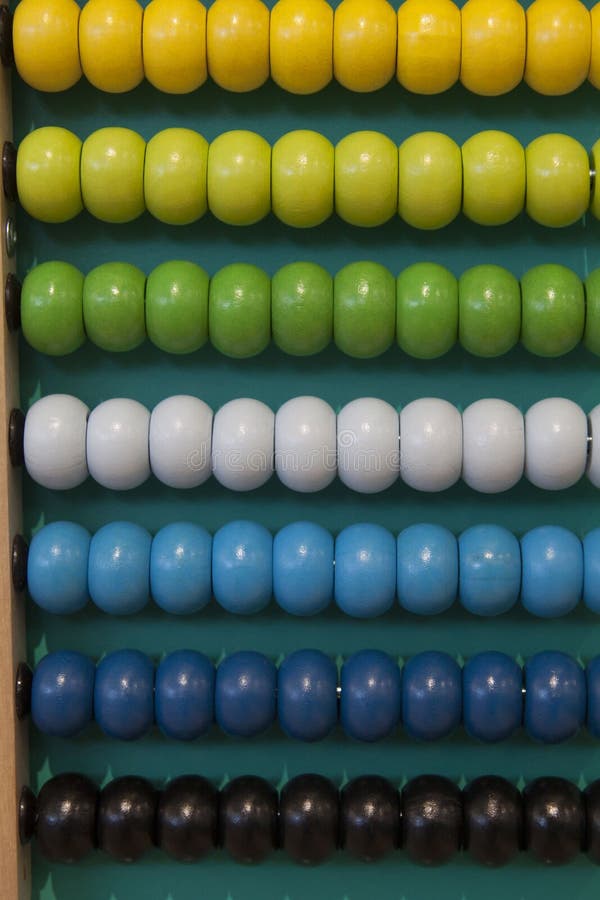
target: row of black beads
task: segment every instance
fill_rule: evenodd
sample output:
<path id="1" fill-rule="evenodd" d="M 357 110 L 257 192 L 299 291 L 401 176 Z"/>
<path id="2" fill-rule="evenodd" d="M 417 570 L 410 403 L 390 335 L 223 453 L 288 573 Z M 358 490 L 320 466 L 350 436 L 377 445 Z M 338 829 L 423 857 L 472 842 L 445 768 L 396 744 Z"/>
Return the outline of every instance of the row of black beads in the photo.
<path id="1" fill-rule="evenodd" d="M 119 862 L 134 862 L 155 845 L 177 861 L 194 862 L 220 846 L 236 861 L 249 864 L 263 861 L 279 848 L 298 864 L 313 865 L 324 862 L 339 849 L 360 860 L 373 862 L 401 848 L 412 861 L 429 866 L 444 864 L 462 849 L 483 866 L 507 865 L 520 851 L 528 851 L 538 862 L 563 865 L 584 850 L 593 862 L 600 863 L 600 779 L 581 791 L 572 782 L 556 777 L 537 778 L 521 791 L 499 776 L 484 776 L 469 783 L 463 790 L 443 776 L 426 775 L 410 780 L 400 792 L 387 779 L 373 775 L 354 778 L 339 791 L 329 779 L 313 774 L 300 775 L 288 781 L 279 794 L 268 781 L 256 776 L 235 777 L 219 792 L 207 779 L 194 775 L 175 778 L 160 792 L 145 778 L 130 776 L 114 779 L 100 791 L 86 776 L 64 773 L 46 782 L 37 798 L 26 788 L 21 801 L 21 834 L 24 841 L 35 834 L 40 852 L 52 862 L 76 862 L 97 847 Z"/>

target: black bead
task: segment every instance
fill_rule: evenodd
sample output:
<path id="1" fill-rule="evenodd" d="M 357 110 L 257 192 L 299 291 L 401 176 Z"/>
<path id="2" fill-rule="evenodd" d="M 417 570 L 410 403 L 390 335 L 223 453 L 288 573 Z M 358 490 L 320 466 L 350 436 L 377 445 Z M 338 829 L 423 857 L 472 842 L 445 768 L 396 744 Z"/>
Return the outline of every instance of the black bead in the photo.
<path id="1" fill-rule="evenodd" d="M 339 792 L 329 779 L 316 774 L 307 774 L 298 776 L 288 781 L 281 793 L 280 802 L 280 834 L 282 847 L 295 862 L 310 865 L 320 864 L 329 858 L 339 846 Z"/>
<path id="2" fill-rule="evenodd" d="M 86 777 L 80 774 L 69 773 L 56 776 L 45 783 L 38 795 L 38 808 L 36 833 L 38 848 L 44 857 L 53 862 L 71 863 L 79 861 L 94 849 L 96 841 L 95 829 L 98 794 L 96 786 Z"/>
<path id="3" fill-rule="evenodd" d="M 181 862 L 190 862 L 200 859 L 216 846 L 217 840 L 218 808 L 218 791 L 206 778 L 190 775 L 174 779 L 163 790 L 158 803 L 156 823 L 156 836 L 158 846 L 171 857 Z"/>
<path id="4" fill-rule="evenodd" d="M 523 793 L 525 838 L 526 849 L 540 862 L 557 865 L 567 863 L 580 853 L 584 845 L 585 833 L 585 812 L 583 798 L 578 788 L 572 782 L 556 777 L 541 777 L 528 784 Z"/>
<path id="5" fill-rule="evenodd" d="M 25 845 L 29 843 L 35 832 L 37 821 L 37 800 L 31 789 L 27 786 L 24 786 L 21 791 L 19 802 L 19 838 L 21 845 Z"/>
<path id="6" fill-rule="evenodd" d="M 13 273 L 9 273 L 6 278 L 4 294 L 5 310 L 5 316 L 8 330 L 12 333 L 16 332 L 21 326 L 21 297 L 22 287 L 20 281 Z"/>
<path id="7" fill-rule="evenodd" d="M 462 842 L 462 803 L 461 792 L 457 785 L 445 777 L 432 775 L 424 775 L 409 781 L 402 791 L 403 823 L 403 843 L 410 858 L 417 863 L 429 866 L 441 865 L 449 861 L 460 849 Z"/>
<path id="8" fill-rule="evenodd" d="M 586 815 L 586 834 L 585 849 L 590 859 L 596 864 L 600 864 L 600 778 L 586 787 L 583 796 Z"/>
<path id="9" fill-rule="evenodd" d="M 362 776 L 352 780 L 342 790 L 340 800 L 340 845 L 353 856 L 363 861 L 368 862 L 379 860 L 398 847 L 400 835 L 400 801 L 398 792 L 388 779 L 377 776 Z"/>
<path id="10" fill-rule="evenodd" d="M 11 571 L 14 590 L 20 593 L 26 589 L 27 582 L 28 545 L 22 535 L 18 534 L 13 538 L 12 548 Z"/>
<path id="11" fill-rule="evenodd" d="M 242 776 L 232 780 L 221 791 L 219 803 L 219 841 L 232 858 L 239 862 L 251 864 L 263 861 L 277 845 L 277 793 L 274 787 L 262 778 L 254 776 Z"/>
<path id="12" fill-rule="evenodd" d="M 8 435 L 9 457 L 12 466 L 16 468 L 24 465 L 24 439 L 25 417 L 23 413 L 20 409 L 15 408 L 11 410 L 9 420 Z"/>
<path id="13" fill-rule="evenodd" d="M 16 169 L 17 163 L 17 151 L 15 145 L 11 142 L 7 141 L 3 143 L 2 162 L 2 167 L 3 189 L 6 199 L 11 202 L 15 202 L 18 198 Z M 0 34 L 0 54 L 1 52 L 1 32 Z M 2 24 L 0 19 L 0 29 Z"/>
<path id="14" fill-rule="evenodd" d="M 151 783 L 144 778 L 133 776 L 125 776 L 113 780 L 104 787 L 100 794 L 97 823 L 98 846 L 114 859 L 121 862 L 135 862 L 154 844 L 157 793 Z"/>
<path id="15" fill-rule="evenodd" d="M 0 61 L 4 67 L 11 67 L 14 63 L 13 32 L 13 17 L 7 5 L 0 6 Z"/>
<path id="16" fill-rule="evenodd" d="M 505 779 L 497 776 L 483 776 L 472 781 L 463 791 L 464 837 L 464 847 L 477 862 L 488 867 L 497 867 L 505 865 L 519 853 L 523 840 L 523 815 L 521 794 L 517 788 Z"/>
<path id="17" fill-rule="evenodd" d="M 15 681 L 15 711 L 17 718 L 21 721 L 31 712 L 31 704 L 32 682 L 33 676 L 30 667 L 24 662 L 18 663 Z"/>

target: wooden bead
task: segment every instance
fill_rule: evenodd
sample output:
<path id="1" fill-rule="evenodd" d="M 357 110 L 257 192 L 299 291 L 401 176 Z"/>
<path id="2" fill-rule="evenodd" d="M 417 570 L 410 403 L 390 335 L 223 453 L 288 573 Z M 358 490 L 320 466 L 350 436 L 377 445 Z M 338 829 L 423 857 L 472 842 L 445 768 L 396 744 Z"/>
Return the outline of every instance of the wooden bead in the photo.
<path id="1" fill-rule="evenodd" d="M 461 12 L 451 0 L 406 0 L 398 9 L 397 60 L 397 79 L 404 88 L 416 94 L 436 94 L 449 89 L 458 80 L 461 61 Z"/>
<path id="2" fill-rule="evenodd" d="M 366 862 L 370 862 L 380 860 L 397 848 L 400 841 L 401 809 L 398 792 L 387 779 L 377 776 L 363 776 L 355 778 L 346 785 L 341 792 L 340 831 L 341 846 L 352 856 Z"/>
<path id="3" fill-rule="evenodd" d="M 527 10 L 527 49 L 524 79 L 532 89 L 542 94 L 555 96 L 570 93 L 580 86 L 587 77 L 590 70 L 591 50 L 591 20 L 589 10 L 578 0 L 536 0 Z"/>
<path id="4" fill-rule="evenodd" d="M 282 89 L 291 93 L 305 95 L 320 91 L 331 81 L 333 74 L 333 30 L 334 14 L 331 5 L 325 0 L 278 0 L 271 12 L 270 25 L 270 59 L 271 77 Z"/>
<path id="5" fill-rule="evenodd" d="M 72 863 L 80 861 L 96 846 L 96 810 L 98 795 L 97 787 L 84 775 L 68 773 L 53 777 L 43 785 L 38 797 L 37 836 L 37 845 L 43 856 L 51 862 Z"/>
<path id="6" fill-rule="evenodd" d="M 54 490 L 66 490 L 79 486 L 88 476 L 86 457 L 86 432 L 89 409 L 80 399 L 69 395 L 57 394 L 43 397 L 31 406 L 26 417 L 24 435 L 24 461 L 28 473 L 33 480 L 44 487 Z"/>
<path id="7" fill-rule="evenodd" d="M 149 433 L 150 413 L 146 407 L 134 400 L 123 398 L 114 398 L 99 404 L 91 413 L 88 420 L 86 450 L 90 474 L 101 485 L 112 490 L 129 490 L 139 486 L 146 481 L 150 474 L 149 453 Z"/>
<path id="8" fill-rule="evenodd" d="M 293 227 L 302 228 L 318 226 L 332 216 L 334 205 L 334 147 L 328 139 L 314 131 L 300 130 L 286 133 L 272 147 L 271 182 L 273 212 L 282 223 Z"/>
<path id="9" fill-rule="evenodd" d="M 339 796 L 337 790 L 330 780 L 319 775 L 306 774 L 297 776 L 288 781 L 280 793 L 280 834 L 282 848 L 293 861 L 306 865 L 316 865 L 324 862 L 336 851 L 338 844 L 339 814 Z"/>
<path id="10" fill-rule="evenodd" d="M 207 15 L 205 6 L 197 0 L 152 0 L 144 10 L 143 25 L 143 58 L 146 79 L 158 90 L 171 94 L 185 94 L 195 90 L 207 80 L 206 21 Z"/>
<path id="11" fill-rule="evenodd" d="M 590 203 L 590 165 L 587 151 L 578 141 L 564 134 L 544 134 L 533 141 L 526 147 L 526 207 L 528 215 L 537 223 L 549 227 L 565 227 L 578 221 L 586 212 Z"/>
<path id="12" fill-rule="evenodd" d="M 484 226 L 496 226 L 508 223 L 522 212 L 525 204 L 525 188 L 526 176 L 525 153 L 521 144 L 512 135 L 498 131 L 485 131 L 474 135 L 463 144 L 462 150 L 463 172 L 463 213 L 472 221 Z"/>
<path id="13" fill-rule="evenodd" d="M 600 3 L 596 3 L 590 10 L 591 34 L 591 43 L 590 64 L 588 76 L 589 81 L 596 89 L 600 89 Z"/>
<path id="14" fill-rule="evenodd" d="M 575 785 L 565 779 L 556 777 L 543 777 L 535 780 L 526 786 L 523 792 L 524 812 L 525 846 L 538 862 L 556 865 L 565 864 L 575 858 L 582 850 L 585 837 L 585 809 L 581 793 Z"/>
<path id="15" fill-rule="evenodd" d="M 77 216 L 83 208 L 80 175 L 80 168 L 82 152 L 82 142 L 76 135 L 64 128 L 49 126 L 31 131 L 20 143 L 17 157 L 16 176 L 19 202 L 27 213 L 42 222 L 55 223 L 65 222 Z"/>
<path id="16" fill-rule="evenodd" d="M 220 135 L 210 144 L 208 158 L 208 172 L 207 191 L 209 209 L 216 218 L 228 225 L 247 225 L 254 224 L 264 218 L 271 210 L 271 149 L 268 143 L 259 135 L 249 131 L 231 131 Z"/>
<path id="17" fill-rule="evenodd" d="M 151 784 L 144 778 L 133 776 L 123 776 L 108 783 L 101 792 L 98 806 L 97 823 L 98 846 L 117 862 L 136 862 L 150 849 L 154 842 L 157 793 Z"/>
<path id="18" fill-rule="evenodd" d="M 524 9 L 516 0 L 470 0 L 461 8 L 462 45 L 460 79 L 465 88 L 479 95 L 496 96 L 509 92 L 519 84 L 523 76 L 526 48 L 526 21 Z"/>
<path id="19" fill-rule="evenodd" d="M 248 864 L 263 862 L 277 846 L 277 792 L 266 780 L 255 776 L 241 776 L 230 781 L 221 791 L 219 802 L 219 830 L 220 842 L 228 854 L 236 861 Z"/>
<path id="20" fill-rule="evenodd" d="M 119 224 L 129 222 L 141 215 L 145 208 L 144 191 L 144 163 L 146 144 L 139 134 L 127 128 L 107 127 L 95 131 L 85 140 L 81 153 L 81 192 L 85 208 L 96 218 L 109 223 Z"/>
<path id="21" fill-rule="evenodd" d="M 397 29 L 396 15 L 393 8 L 387 0 L 369 0 L 368 5 L 362 0 L 343 0 L 335 11 L 333 34 L 333 65 L 335 78 L 343 87 L 356 92 L 371 92 L 380 89 L 390 81 L 394 74 L 396 63 Z"/>
<path id="22" fill-rule="evenodd" d="M 520 851 L 523 839 L 522 804 L 521 796 L 517 788 L 503 778 L 495 776 L 483 776 L 472 781 L 463 791 L 464 820 L 465 833 L 464 837 L 465 849 L 476 862 L 489 867 L 506 866 Z"/>
<path id="23" fill-rule="evenodd" d="M 100 90 L 112 93 L 122 93 L 132 90 L 142 81 L 144 74 L 142 51 L 142 24 L 143 10 L 137 0 L 88 0 L 83 7 L 79 21 L 79 48 L 82 70 L 89 82 Z"/>
<path id="24" fill-rule="evenodd" d="M 335 206 L 337 214 L 347 223 L 363 227 L 375 227 L 388 221 L 396 213 L 398 194 L 398 154 L 395 144 L 386 136 L 378 132 L 364 131 L 349 134 L 338 143 L 335 150 Z"/>
<path id="25" fill-rule="evenodd" d="M 193 862 L 202 858 L 217 845 L 217 819 L 218 793 L 215 787 L 205 778 L 191 775 L 176 778 L 169 782 L 161 794 L 158 804 L 156 820 L 157 845 L 173 859 L 183 862 Z"/>
<path id="26" fill-rule="evenodd" d="M 456 143 L 446 135 L 435 132 L 423 132 L 412 135 L 401 144 L 399 150 L 399 173 L 398 212 L 401 218 L 413 227 L 428 230 L 439 229 L 453 221 L 460 212 L 463 186 L 461 150 Z"/>
<path id="27" fill-rule="evenodd" d="M 408 782 L 402 792 L 403 818 L 403 836 L 405 849 L 410 859 L 423 865 L 434 866 L 448 862 L 459 850 L 462 837 L 462 802 L 459 788 L 445 777 L 432 775 L 418 777 Z"/>
<path id="28" fill-rule="evenodd" d="M 74 86 L 81 77 L 78 36 L 80 9 L 75 0 L 46 0 L 42 3 L 37 0 L 22 0 L 15 9 L 12 29 L 15 64 L 21 78 L 33 89 L 48 92 L 56 92 L 66 90 Z"/>
<path id="29" fill-rule="evenodd" d="M 158 133 L 147 143 L 144 166 L 144 198 L 147 211 L 160 221 L 172 225 L 188 225 L 200 219 L 207 212 L 207 179 L 208 141 L 200 134 L 187 128 L 169 128 Z"/>
<path id="30" fill-rule="evenodd" d="M 246 92 L 259 88 L 269 77 L 269 32 L 270 12 L 262 0 L 217 0 L 209 8 L 207 20 L 207 50 L 208 70 L 211 77 L 220 87 L 233 92 Z"/>

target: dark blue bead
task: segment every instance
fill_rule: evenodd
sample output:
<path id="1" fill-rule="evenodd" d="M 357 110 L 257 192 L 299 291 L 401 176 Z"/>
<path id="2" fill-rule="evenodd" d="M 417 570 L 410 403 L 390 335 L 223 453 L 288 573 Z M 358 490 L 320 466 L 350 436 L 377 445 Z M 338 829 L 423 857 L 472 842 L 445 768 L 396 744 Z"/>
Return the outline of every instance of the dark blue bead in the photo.
<path id="1" fill-rule="evenodd" d="M 337 669 L 335 663 L 327 656 L 320 651 L 308 649 L 297 651 L 287 656 L 278 669 L 278 714 L 280 726 L 290 737 L 304 741 L 316 741 L 325 738 L 333 729 L 337 722 Z"/>
<path id="2" fill-rule="evenodd" d="M 455 660 L 446 653 L 434 651 L 429 651 L 418 654 L 407 662 L 403 669 L 402 714 L 405 729 L 410 736 L 423 740 L 436 740 L 449 734 L 460 724 L 462 709 L 461 684 L 461 670 Z"/>
<path id="3" fill-rule="evenodd" d="M 72 737 L 82 731 L 92 719 L 95 667 L 91 659 L 79 653 L 70 651 L 58 651 L 47 655 L 38 664 L 33 675 L 31 701 L 31 712 L 33 723 L 44 734 L 66 738 Z"/>
<path id="4" fill-rule="evenodd" d="M 386 653 L 376 650 L 364 650 L 354 654 L 344 663 L 341 673 L 341 723 L 347 735 L 358 740 L 370 742 L 380 740 L 389 735 L 396 727 L 400 719 L 401 701 L 401 673 L 396 661 Z"/>
<path id="5" fill-rule="evenodd" d="M 215 711 L 216 721 L 224 732 L 233 736 L 246 737 L 257 735 L 269 728 L 275 719 L 277 671 L 273 663 L 262 654 L 254 651 L 241 651 L 224 658 L 217 668 L 215 688 Z"/>
<path id="6" fill-rule="evenodd" d="M 191 650 L 180 650 L 172 653 L 164 658 L 157 669 L 155 683 L 155 716 L 157 724 L 166 736 L 178 740 L 192 740 L 206 733 L 212 724 L 214 716 L 214 694 L 215 674 L 214 667 L 208 658 L 199 652 Z"/>
<path id="7" fill-rule="evenodd" d="M 154 667 L 148 656 L 136 650 L 124 649 L 108 654 L 97 666 L 94 696 L 95 717 L 100 727 L 108 736 L 124 740 L 132 740 L 140 738 L 150 730 L 154 721 Z"/>
<path id="8" fill-rule="evenodd" d="M 584 671 L 576 660 L 559 651 L 545 651 L 532 656 L 527 662 L 525 668 L 526 695 L 525 700 L 525 728 L 532 738 L 543 743 L 558 743 L 574 736 L 584 722 L 586 710 L 586 683 Z"/>
<path id="9" fill-rule="evenodd" d="M 521 726 L 523 717 L 522 670 L 515 660 L 503 653 L 491 651 L 474 655 L 463 667 L 463 720 L 466 731 L 473 737 L 484 742 L 494 742 L 507 739 Z"/>
<path id="10" fill-rule="evenodd" d="M 591 735 L 596 738 L 600 738 L 600 656 L 595 656 L 588 664 L 586 668 L 587 702 L 587 728 Z"/>

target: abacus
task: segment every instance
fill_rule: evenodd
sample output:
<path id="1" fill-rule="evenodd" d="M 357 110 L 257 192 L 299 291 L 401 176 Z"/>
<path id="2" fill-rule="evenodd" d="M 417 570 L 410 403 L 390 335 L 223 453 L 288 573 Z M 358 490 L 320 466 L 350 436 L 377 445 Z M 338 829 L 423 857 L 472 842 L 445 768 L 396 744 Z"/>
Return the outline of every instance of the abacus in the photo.
<path id="1" fill-rule="evenodd" d="M 600 195 L 597 178 L 600 149 L 600 5 L 572 0 L 469 0 L 461 6 L 449 0 L 21 0 L 0 12 L 2 159 L 2 365 L 0 738 L 0 894 L 10 900 L 316 899 L 423 898 L 596 900 L 600 883 L 600 391 Z"/>

